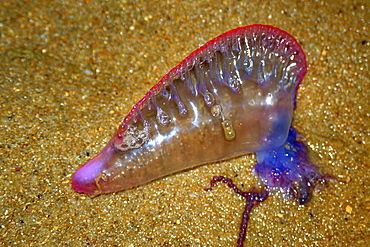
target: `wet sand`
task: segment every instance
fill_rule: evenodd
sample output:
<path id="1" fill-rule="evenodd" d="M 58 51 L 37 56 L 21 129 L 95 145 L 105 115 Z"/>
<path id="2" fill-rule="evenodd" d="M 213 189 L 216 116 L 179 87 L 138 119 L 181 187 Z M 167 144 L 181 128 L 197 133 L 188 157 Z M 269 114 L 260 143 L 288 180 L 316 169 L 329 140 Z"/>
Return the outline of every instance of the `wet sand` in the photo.
<path id="1" fill-rule="evenodd" d="M 283 1 L 205 1 L 193 2 L 165 1 L 153 4 L 146 1 L 84 1 L 8 1 L 0 3 L 0 138 L 0 246 L 235 246 L 239 230 L 239 222 L 244 206 L 244 200 L 221 183 L 211 192 L 204 191 L 213 175 L 222 175 L 233 178 L 235 183 L 246 189 L 258 183 L 251 171 L 256 159 L 254 154 L 203 166 L 166 177 L 133 189 L 92 198 L 71 190 L 71 177 L 74 171 L 102 149 L 129 110 L 156 82 L 190 53 L 211 39 L 231 29 L 256 23 L 272 25 L 289 32 L 299 41 L 306 53 L 309 67 L 298 92 L 297 103 L 293 124 L 306 139 L 314 160 L 324 171 L 338 177 L 316 193 L 308 204 L 300 206 L 294 201 L 285 199 L 279 194 L 270 197 L 252 212 L 245 246 L 366 246 L 370 241 L 370 209 L 369 150 L 370 134 L 369 87 L 370 15 L 367 1 Z"/>

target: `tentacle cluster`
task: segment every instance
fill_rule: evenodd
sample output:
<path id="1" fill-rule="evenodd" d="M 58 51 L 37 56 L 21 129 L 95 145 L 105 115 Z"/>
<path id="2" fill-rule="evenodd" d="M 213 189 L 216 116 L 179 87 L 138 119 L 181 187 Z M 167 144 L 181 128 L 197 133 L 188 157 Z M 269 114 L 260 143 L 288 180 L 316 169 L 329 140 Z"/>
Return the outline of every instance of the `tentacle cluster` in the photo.
<path id="1" fill-rule="evenodd" d="M 238 247 L 242 247 L 245 239 L 250 213 L 255 206 L 267 199 L 270 191 L 280 190 L 288 196 L 297 199 L 299 204 L 304 204 L 309 201 L 315 188 L 318 183 L 325 183 L 327 179 L 333 178 L 329 175 L 324 175 L 319 172 L 318 167 L 311 162 L 307 154 L 307 148 L 305 144 L 297 139 L 298 135 L 295 129 L 291 127 L 286 141 L 283 145 L 276 148 L 261 152 L 257 152 L 257 163 L 254 168 L 255 172 L 262 184 L 262 188 L 259 192 L 254 186 L 247 191 L 242 191 L 233 183 L 231 179 L 220 176 L 214 177 L 211 181 L 211 187 L 205 190 L 210 190 L 214 187 L 216 183 L 221 182 L 225 183 L 238 194 L 246 198 L 246 203 L 242 218 L 240 225 L 240 231 L 237 243 Z"/>
<path id="2" fill-rule="evenodd" d="M 325 176 L 320 173 L 317 166 L 312 163 L 307 154 L 307 148 L 305 144 L 297 139 L 297 133 L 295 129 L 291 128 L 289 132 L 288 138 L 285 144 L 277 148 L 270 150 L 261 152 L 257 152 L 257 163 L 253 169 L 263 184 L 268 187 L 270 191 L 277 189 L 287 193 L 287 195 L 297 199 L 300 204 L 303 204 L 309 201 L 313 191 L 318 183 L 322 183 L 325 182 Z"/>

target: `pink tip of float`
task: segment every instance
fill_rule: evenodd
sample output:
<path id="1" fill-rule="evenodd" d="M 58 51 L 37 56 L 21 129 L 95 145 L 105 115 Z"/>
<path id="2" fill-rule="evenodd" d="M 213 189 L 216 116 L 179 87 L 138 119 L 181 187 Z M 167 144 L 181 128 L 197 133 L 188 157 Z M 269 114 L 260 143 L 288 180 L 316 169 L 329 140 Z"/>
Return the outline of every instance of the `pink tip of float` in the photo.
<path id="1" fill-rule="evenodd" d="M 99 194 L 100 190 L 99 179 L 104 176 L 103 170 L 105 164 L 109 158 L 111 153 L 111 148 L 104 148 L 101 153 L 89 161 L 84 165 L 79 168 L 74 174 L 72 178 L 72 186 L 75 191 L 88 194 Z"/>
<path id="2" fill-rule="evenodd" d="M 96 181 L 96 177 L 99 177 L 101 172 L 100 166 L 95 164 L 99 162 L 98 157 L 96 157 L 77 170 L 74 174 L 72 178 L 72 186 L 75 191 L 83 193 L 91 194 L 95 194 L 98 189 Z"/>

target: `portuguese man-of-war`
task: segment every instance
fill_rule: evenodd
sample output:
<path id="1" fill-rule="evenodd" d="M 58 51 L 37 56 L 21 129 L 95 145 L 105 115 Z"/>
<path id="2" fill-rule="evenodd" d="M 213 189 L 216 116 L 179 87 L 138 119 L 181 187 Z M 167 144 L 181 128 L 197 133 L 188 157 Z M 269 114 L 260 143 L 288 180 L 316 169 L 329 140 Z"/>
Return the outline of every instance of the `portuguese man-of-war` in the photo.
<path id="1" fill-rule="evenodd" d="M 131 110 L 106 146 L 99 154 L 77 170 L 72 179 L 72 186 L 78 192 L 90 194 L 110 193 L 130 188 L 184 169 L 253 152 L 257 153 L 257 163 L 253 169 L 262 184 L 261 189 L 252 188 L 247 192 L 240 191 L 229 178 L 213 177 L 209 190 L 218 182 L 224 182 L 236 192 L 247 199 L 239 234 L 238 246 L 243 246 L 250 212 L 257 204 L 265 200 L 270 192 L 278 190 L 302 204 L 309 200 L 316 185 L 325 182 L 327 176 L 321 174 L 316 166 L 308 159 L 306 145 L 297 139 L 297 133 L 291 125 L 297 88 L 307 70 L 305 54 L 296 40 L 289 34 L 275 27 L 263 25 L 252 25 L 231 30 L 212 40 L 192 53 L 160 80 Z"/>

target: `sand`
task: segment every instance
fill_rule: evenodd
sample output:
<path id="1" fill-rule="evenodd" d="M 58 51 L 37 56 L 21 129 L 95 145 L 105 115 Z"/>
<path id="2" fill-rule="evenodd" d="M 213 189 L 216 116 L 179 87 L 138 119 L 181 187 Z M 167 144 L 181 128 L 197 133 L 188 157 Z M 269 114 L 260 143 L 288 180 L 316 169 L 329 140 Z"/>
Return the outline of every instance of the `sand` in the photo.
<path id="1" fill-rule="evenodd" d="M 135 188 L 94 198 L 75 192 L 71 187 L 71 177 L 74 171 L 102 149 L 129 110 L 156 82 L 190 53 L 209 40 L 231 29 L 256 23 L 272 25 L 285 30 L 297 38 L 306 53 L 309 66 L 308 71 L 299 89 L 293 124 L 305 138 L 315 162 L 326 172 L 338 177 L 316 193 L 308 204 L 300 207 L 294 200 L 286 200 L 279 194 L 270 197 L 252 212 L 245 246 L 368 246 L 370 239 L 370 213 L 369 147 L 370 141 L 369 94 L 369 53 L 370 49 L 369 22 L 369 4 L 366 0 L 352 1 L 235 1 L 163 1 L 156 3 L 149 1 L 12 1 L 0 2 L 0 158 L 0 246 L 236 246 L 240 219 L 245 201 L 224 185 L 219 185 L 211 192 L 204 191 L 213 175 L 222 175 L 233 178 L 235 183 L 246 189 L 258 183 L 251 171 L 255 162 L 254 154 L 203 166 L 175 174 Z"/>

